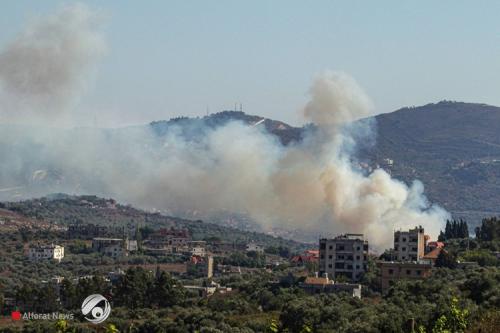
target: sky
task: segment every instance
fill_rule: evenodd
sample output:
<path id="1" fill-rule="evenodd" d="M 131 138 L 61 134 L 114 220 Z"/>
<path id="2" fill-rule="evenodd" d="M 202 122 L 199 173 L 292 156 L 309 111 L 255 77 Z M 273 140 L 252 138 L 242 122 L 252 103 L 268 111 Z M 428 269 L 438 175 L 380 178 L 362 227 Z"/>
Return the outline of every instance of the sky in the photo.
<path id="1" fill-rule="evenodd" d="M 304 124 L 301 112 L 308 98 L 308 91 L 314 78 L 326 70 L 341 71 L 352 75 L 372 99 L 378 113 L 389 112 L 405 106 L 421 105 L 446 99 L 500 105 L 500 1 L 291 1 L 184 1 L 81 1 L 101 16 L 100 29 L 106 41 L 107 52 L 98 65 L 92 80 L 74 110 L 82 124 L 96 123 L 104 127 L 116 127 L 137 124 L 179 116 L 198 116 L 229 109 L 241 103 L 245 112 L 280 120 L 296 125 Z M 0 13 L 0 49 L 10 42 L 34 18 L 50 14 L 71 1 L 3 1 Z"/>

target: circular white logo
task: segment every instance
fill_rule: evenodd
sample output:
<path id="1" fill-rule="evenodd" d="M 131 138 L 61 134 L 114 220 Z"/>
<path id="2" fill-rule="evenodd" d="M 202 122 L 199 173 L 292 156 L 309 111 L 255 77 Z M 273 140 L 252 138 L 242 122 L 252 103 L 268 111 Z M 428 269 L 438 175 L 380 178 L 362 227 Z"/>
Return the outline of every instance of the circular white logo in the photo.
<path id="1" fill-rule="evenodd" d="M 89 296 L 83 301 L 81 310 L 86 319 L 94 324 L 98 324 L 104 322 L 108 317 L 110 315 L 111 309 L 110 305 L 107 299 L 101 295 L 97 294 L 94 294 Z"/>

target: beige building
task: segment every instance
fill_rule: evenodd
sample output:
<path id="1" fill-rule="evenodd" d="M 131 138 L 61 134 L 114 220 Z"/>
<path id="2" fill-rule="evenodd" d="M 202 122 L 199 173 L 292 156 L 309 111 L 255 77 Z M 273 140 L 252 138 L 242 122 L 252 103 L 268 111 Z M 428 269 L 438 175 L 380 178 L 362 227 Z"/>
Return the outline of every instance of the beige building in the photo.
<path id="1" fill-rule="evenodd" d="M 30 247 L 28 253 L 28 258 L 33 261 L 46 260 L 57 260 L 59 263 L 64 257 L 64 248 L 63 246 L 51 244 L 52 245 L 38 245 Z"/>
<path id="2" fill-rule="evenodd" d="M 361 293 L 362 287 L 360 284 L 344 283 L 336 283 L 332 280 L 326 275 L 325 277 L 307 277 L 306 279 L 300 286 L 306 293 L 310 294 L 331 293 L 335 293 L 346 292 L 352 295 L 352 297 L 361 298 Z"/>
<path id="3" fill-rule="evenodd" d="M 393 253 L 394 257 L 393 259 L 397 261 L 418 261 L 424 257 L 425 251 L 425 238 L 424 229 L 420 226 L 415 228 L 408 231 L 398 231 L 394 232 L 394 248 Z"/>
<path id="4" fill-rule="evenodd" d="M 404 262 L 379 262 L 376 264 L 380 267 L 381 285 L 382 291 L 386 291 L 391 286 L 398 281 L 404 279 L 423 279 L 431 275 L 432 264 L 428 263 Z"/>
<path id="5" fill-rule="evenodd" d="M 319 262 L 319 273 L 322 277 L 326 273 L 336 281 L 341 275 L 353 281 L 358 281 L 362 275 L 366 270 L 368 250 L 368 241 L 364 239 L 362 234 L 344 234 L 331 239 L 320 239 Z"/>

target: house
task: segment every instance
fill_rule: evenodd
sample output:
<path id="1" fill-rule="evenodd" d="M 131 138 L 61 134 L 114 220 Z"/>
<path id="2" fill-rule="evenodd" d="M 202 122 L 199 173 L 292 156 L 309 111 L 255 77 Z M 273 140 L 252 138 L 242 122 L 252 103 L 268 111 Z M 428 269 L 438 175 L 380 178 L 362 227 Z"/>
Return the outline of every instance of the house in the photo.
<path id="1" fill-rule="evenodd" d="M 434 266 L 436 262 L 437 259 L 442 251 L 447 252 L 441 247 L 436 247 L 431 250 L 431 251 L 427 253 L 423 256 L 422 261 L 430 263 Z"/>
<path id="2" fill-rule="evenodd" d="M 360 284 L 346 283 L 335 283 L 334 280 L 329 279 L 327 274 L 323 277 L 318 277 L 317 275 L 314 277 L 307 277 L 304 282 L 299 285 L 305 292 L 309 294 L 332 293 L 346 292 L 350 294 L 354 297 L 361 298 L 361 290 L 362 288 Z"/>
<path id="3" fill-rule="evenodd" d="M 340 235 L 332 239 L 320 238 L 319 247 L 319 272 L 323 277 L 326 273 L 334 279 L 338 279 L 341 275 L 352 281 L 358 281 L 366 270 L 368 251 L 368 241 L 363 238 L 363 234 L 346 234 Z"/>
<path id="4" fill-rule="evenodd" d="M 168 228 L 161 228 L 156 231 L 150 235 L 147 239 L 142 242 L 142 249 L 149 253 L 162 255 L 166 254 L 175 253 L 181 253 L 188 252 L 189 246 L 189 242 L 192 241 L 188 231 L 183 229 Z"/>
<path id="5" fill-rule="evenodd" d="M 444 242 L 436 241 L 429 241 L 431 242 L 427 242 L 426 246 L 425 253 L 428 253 L 432 251 L 437 248 L 444 248 L 445 245 Z"/>
<path id="6" fill-rule="evenodd" d="M 92 249 L 97 252 L 111 257 L 116 258 L 124 256 L 128 256 L 127 241 L 120 238 L 93 238 L 92 243 Z"/>
<path id="7" fill-rule="evenodd" d="M 431 274 L 432 264 L 428 263 L 418 262 L 379 262 L 376 264 L 380 267 L 381 288 L 383 292 L 389 289 L 396 282 L 404 279 L 417 280 L 423 279 L 429 277 Z"/>
<path id="8" fill-rule="evenodd" d="M 298 266 L 302 266 L 308 263 L 318 263 L 319 261 L 319 250 L 305 250 L 303 254 L 296 256 L 292 257 L 290 261 L 293 264 Z"/>
<path id="9" fill-rule="evenodd" d="M 260 253 L 264 253 L 264 249 L 263 247 L 252 242 L 253 243 L 248 243 L 246 247 L 246 252 L 253 252 Z"/>
<path id="10" fill-rule="evenodd" d="M 188 245 L 186 253 L 188 253 L 193 256 L 198 256 L 202 257 L 206 256 L 206 242 L 204 241 L 191 241 L 187 243 L 189 244 Z"/>
<path id="11" fill-rule="evenodd" d="M 51 244 L 52 245 L 39 245 L 31 246 L 28 251 L 28 258 L 33 261 L 48 260 L 55 260 L 59 262 L 64 258 L 64 248 L 63 246 Z"/>

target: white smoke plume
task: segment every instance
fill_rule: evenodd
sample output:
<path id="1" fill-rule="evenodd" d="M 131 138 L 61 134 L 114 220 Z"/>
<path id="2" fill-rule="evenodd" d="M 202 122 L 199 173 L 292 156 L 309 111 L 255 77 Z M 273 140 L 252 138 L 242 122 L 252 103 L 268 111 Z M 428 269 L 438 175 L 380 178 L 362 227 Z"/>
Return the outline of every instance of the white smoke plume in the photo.
<path id="1" fill-rule="evenodd" d="M 104 54 L 106 47 L 102 36 L 95 28 L 98 22 L 98 16 L 83 4 L 74 4 L 63 7 L 56 13 L 50 16 L 36 19 L 30 24 L 8 45 L 0 51 L 0 116 L 3 121 L 19 122 L 24 121 L 37 122 L 46 121 L 48 117 L 52 121 L 66 115 L 62 111 L 69 111 L 78 98 L 85 85 L 88 74 L 99 58 Z"/>
<path id="2" fill-rule="evenodd" d="M 372 103 L 355 81 L 345 73 L 326 72 L 313 82 L 310 92 L 310 101 L 304 106 L 304 116 L 317 126 L 308 131 L 301 142 L 284 146 L 261 126 L 249 126 L 240 122 L 233 122 L 217 127 L 198 125 L 197 131 L 203 134 L 201 139 L 190 139 L 183 135 L 181 128 L 171 127 L 165 136 L 160 136 L 147 126 L 109 130 L 88 129 L 56 130 L 42 127 L 4 126 L 0 127 L 0 155 L 8 157 L 0 166 L 0 188 L 15 189 L 24 188 L 23 196 L 33 196 L 56 192 L 95 194 L 112 197 L 145 208 L 155 208 L 181 215 L 195 211 L 202 218 L 218 211 L 240 212 L 247 214 L 265 227 L 282 226 L 306 228 L 327 235 L 346 232 L 362 232 L 378 250 L 391 245 L 393 230 L 422 225 L 431 236 L 436 236 L 448 214 L 438 207 L 430 205 L 423 194 L 423 185 L 417 181 L 410 187 L 394 179 L 381 168 L 369 173 L 358 167 L 354 159 L 357 143 L 374 141 L 373 123 L 365 120 L 354 121 L 374 114 Z M 32 101 L 42 100 L 59 110 L 67 110 L 68 103 L 79 91 L 79 78 L 85 74 L 81 71 L 102 49 L 102 40 L 89 29 L 88 23 L 91 16 L 84 7 L 71 7 L 31 28 L 0 55 L 0 73 L 6 93 Z M 56 114 L 44 107 L 37 114 L 51 120 Z M 46 63 L 47 67 L 42 71 L 36 64 Z"/>

